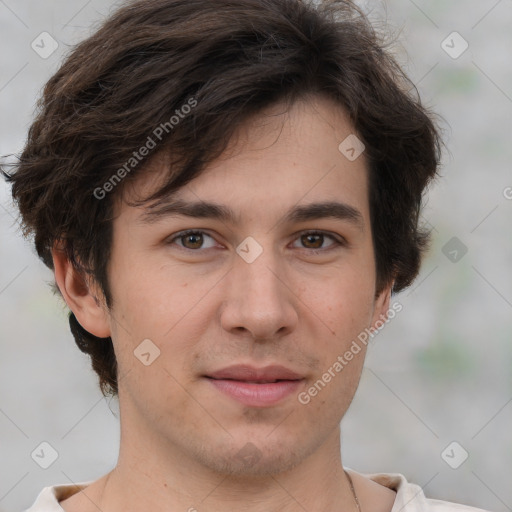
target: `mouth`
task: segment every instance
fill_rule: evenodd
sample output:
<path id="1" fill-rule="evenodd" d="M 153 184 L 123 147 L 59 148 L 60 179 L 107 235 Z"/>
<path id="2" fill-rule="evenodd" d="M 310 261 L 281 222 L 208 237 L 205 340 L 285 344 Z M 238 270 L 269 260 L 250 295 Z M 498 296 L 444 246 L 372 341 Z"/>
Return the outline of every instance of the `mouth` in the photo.
<path id="1" fill-rule="evenodd" d="M 236 365 L 214 372 L 204 376 L 217 390 L 244 405 L 252 407 L 268 407 L 276 405 L 283 401 L 298 389 L 304 380 L 303 376 L 291 370 L 281 366 L 269 366 L 262 368 L 256 368 L 245 365 Z"/>

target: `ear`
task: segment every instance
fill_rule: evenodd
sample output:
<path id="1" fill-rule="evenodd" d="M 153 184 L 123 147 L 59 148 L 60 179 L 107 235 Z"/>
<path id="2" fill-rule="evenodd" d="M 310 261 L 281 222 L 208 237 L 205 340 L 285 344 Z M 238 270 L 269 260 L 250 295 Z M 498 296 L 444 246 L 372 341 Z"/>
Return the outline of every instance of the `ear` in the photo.
<path id="1" fill-rule="evenodd" d="M 98 286 L 92 286 L 91 279 L 87 279 L 82 273 L 75 269 L 62 248 L 56 244 L 52 250 L 52 255 L 54 266 L 54 274 L 57 285 L 65 301 L 74 314 L 77 320 L 84 329 L 97 337 L 104 338 L 111 336 L 109 317 L 106 306 L 101 301 L 99 297 L 103 298 Z"/>
<path id="2" fill-rule="evenodd" d="M 377 297 L 375 302 L 375 306 L 371 326 L 377 329 L 376 324 L 378 321 L 382 328 L 382 322 L 386 322 L 388 318 L 390 304 L 391 292 L 394 282 L 395 281 L 391 281 L 381 292 Z"/>

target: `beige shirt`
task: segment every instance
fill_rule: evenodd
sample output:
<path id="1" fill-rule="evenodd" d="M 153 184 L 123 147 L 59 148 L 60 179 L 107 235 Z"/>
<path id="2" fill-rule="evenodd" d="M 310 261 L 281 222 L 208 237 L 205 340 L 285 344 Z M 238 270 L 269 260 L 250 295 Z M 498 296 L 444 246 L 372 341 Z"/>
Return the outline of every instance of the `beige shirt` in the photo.
<path id="1" fill-rule="evenodd" d="M 487 512 L 482 509 L 426 498 L 421 487 L 415 484 L 407 482 L 406 478 L 401 474 L 376 473 L 378 474 L 361 474 L 364 476 L 386 487 L 395 491 L 397 495 L 391 512 Z M 76 484 L 66 484 L 46 487 L 41 491 L 32 507 L 31 507 L 24 512 L 64 512 L 64 510 L 59 504 L 59 502 L 82 490 L 93 481 Z M 352 470 L 350 472 L 357 473 Z"/>

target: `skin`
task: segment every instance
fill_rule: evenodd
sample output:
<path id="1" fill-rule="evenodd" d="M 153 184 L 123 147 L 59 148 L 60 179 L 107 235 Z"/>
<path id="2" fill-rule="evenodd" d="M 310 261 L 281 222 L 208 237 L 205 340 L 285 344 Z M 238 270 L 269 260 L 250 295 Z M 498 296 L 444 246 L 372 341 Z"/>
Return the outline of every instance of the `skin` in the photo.
<path id="1" fill-rule="evenodd" d="M 340 423 L 357 389 L 365 356 L 365 347 L 306 405 L 299 403 L 296 392 L 272 407 L 247 407 L 218 391 L 203 375 L 236 363 L 260 367 L 275 363 L 285 366 L 305 377 L 298 391 L 308 390 L 365 329 L 388 316 L 391 284 L 375 297 L 376 278 L 369 212 L 367 167 L 364 154 L 351 163 L 337 148 L 354 130 L 343 110 L 329 99 L 318 96 L 295 103 L 287 113 L 281 104 L 273 106 L 243 125 L 222 157 L 208 166 L 202 174 L 178 191 L 179 199 L 217 202 L 230 207 L 239 217 L 239 223 L 181 216 L 161 218 L 149 225 L 142 222 L 144 209 L 128 206 L 125 201 L 155 190 L 165 174 L 165 158 L 155 158 L 146 172 L 126 188 L 116 207 L 112 256 L 108 266 L 114 307 L 107 311 L 96 283 L 83 280 L 58 248 L 53 251 L 56 281 L 67 303 L 85 329 L 99 337 L 111 336 L 118 362 L 121 435 L 119 460 L 114 470 L 60 504 L 67 512 L 148 510 L 249 511 L 327 511 L 357 509 L 344 472 L 340 452 Z M 339 201 L 358 209 L 363 219 L 362 227 L 343 219 L 323 218 L 291 223 L 281 221 L 291 207 L 322 201 Z M 396 493 L 353 471 L 353 481 L 363 511 L 390 512 Z M 264 249 L 255 261 L 249 264 L 236 253 L 236 247 L 249 235 Z M 160 350 L 160 356 L 146 367 L 133 353 L 143 339 L 150 339 Z M 185 229 L 203 230 L 202 239 L 174 238 Z M 257 459 L 249 463 L 237 454 L 250 442 Z M 324 237 L 302 237 L 304 230 L 323 231 Z M 327 235 L 345 239 L 343 246 Z"/>

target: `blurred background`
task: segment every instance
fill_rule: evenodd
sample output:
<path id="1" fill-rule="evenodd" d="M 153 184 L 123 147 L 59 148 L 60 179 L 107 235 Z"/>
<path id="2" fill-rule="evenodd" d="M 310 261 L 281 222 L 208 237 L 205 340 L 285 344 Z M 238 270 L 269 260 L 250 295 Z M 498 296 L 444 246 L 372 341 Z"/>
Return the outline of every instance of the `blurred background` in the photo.
<path id="1" fill-rule="evenodd" d="M 433 232 L 433 242 L 416 283 L 391 300 L 402 304 L 402 310 L 373 338 L 357 395 L 342 424 L 343 465 L 364 473 L 401 473 L 424 488 L 426 496 L 464 503 L 494 511 L 512 511 L 512 157 L 512 0 L 451 0 L 393 0 L 359 2 L 375 22 L 384 23 L 399 37 L 394 52 L 417 86 L 425 105 L 441 115 L 444 138 L 450 152 L 445 152 L 441 178 L 429 189 L 422 220 Z M 101 396 L 87 357 L 77 349 L 68 328 L 66 307 L 49 289 L 52 276 L 19 233 L 16 214 L 5 182 L 0 181 L 0 512 L 15 512 L 30 506 L 43 486 L 94 480 L 115 466 L 119 439 L 117 403 Z M 71 46 L 91 33 L 115 4 L 104 0 L 0 0 L 0 155 L 17 154 L 22 148 L 40 90 Z M 56 459 L 46 470 L 36 462 L 44 441 L 52 445 Z"/>

